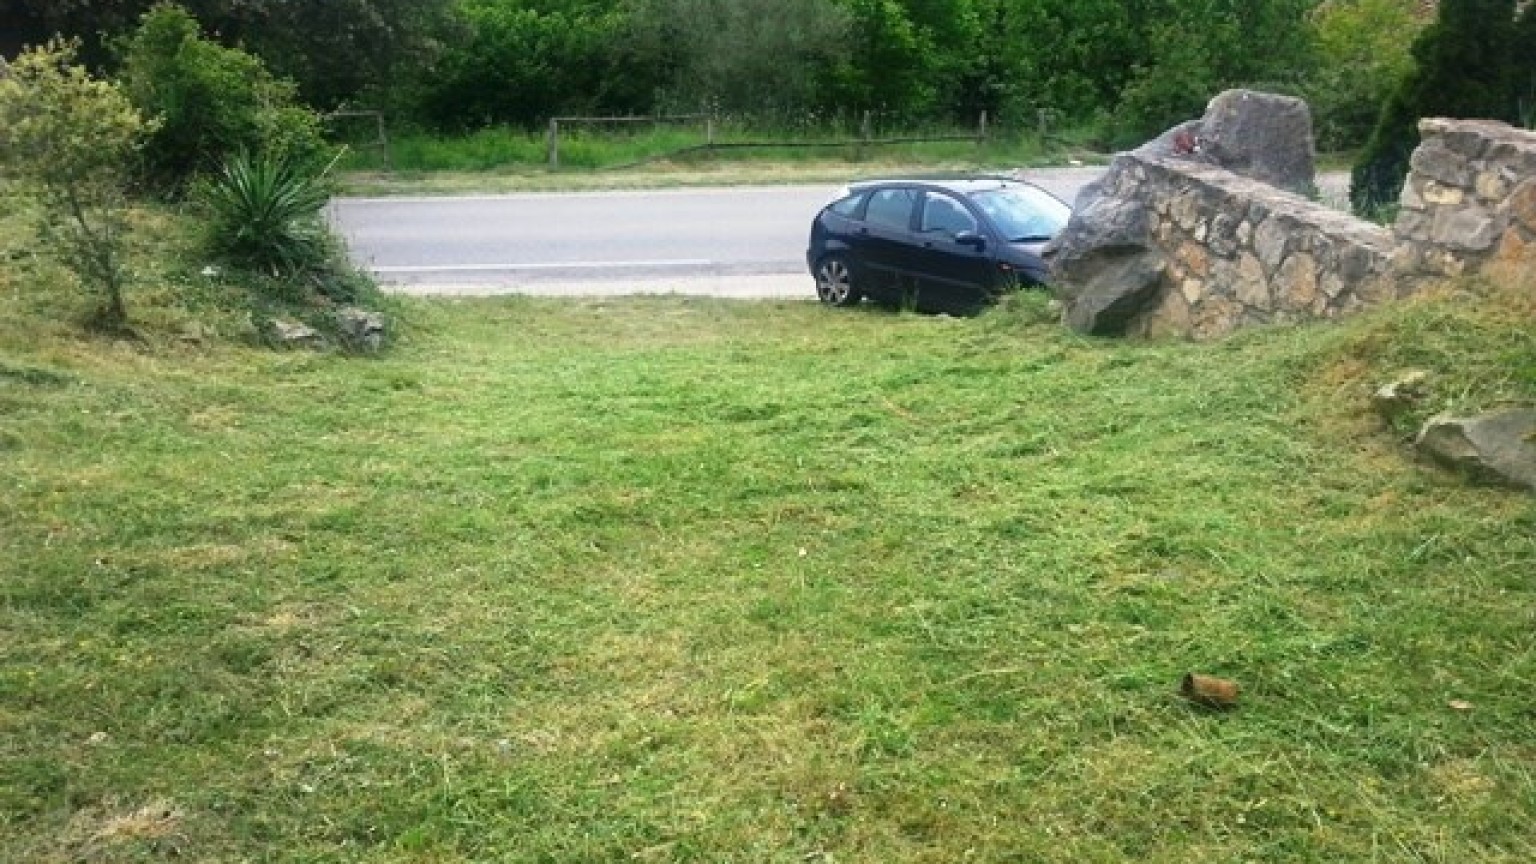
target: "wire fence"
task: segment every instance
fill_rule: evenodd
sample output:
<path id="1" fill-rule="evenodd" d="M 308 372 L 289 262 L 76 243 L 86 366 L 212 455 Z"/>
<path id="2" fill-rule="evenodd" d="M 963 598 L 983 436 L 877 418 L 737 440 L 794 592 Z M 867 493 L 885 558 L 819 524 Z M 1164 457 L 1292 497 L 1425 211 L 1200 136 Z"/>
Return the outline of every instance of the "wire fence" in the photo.
<path id="1" fill-rule="evenodd" d="M 419 171 L 423 148 L 433 153 L 473 151 L 480 166 L 501 162 L 531 164 L 540 159 L 551 170 L 573 165 L 597 170 L 623 170 L 660 162 L 743 151 L 837 151 L 857 162 L 882 148 L 938 143 L 985 145 L 1037 139 L 1043 147 L 1057 140 L 1050 115 L 1042 111 L 1035 126 L 1021 126 L 1014 117 L 1005 128 L 997 128 L 987 112 L 979 112 L 970 128 L 914 129 L 900 117 L 882 116 L 870 111 L 805 120 L 790 131 L 761 130 L 749 120 L 709 113 L 614 116 L 551 116 L 542 137 L 515 130 L 483 130 L 462 140 L 409 133 L 394 143 L 383 111 L 353 108 L 326 115 L 329 129 L 356 150 L 371 154 L 365 161 L 392 173 L 398 165 Z M 594 142 L 599 152 L 609 157 L 593 164 Z M 611 146 L 628 138 L 631 143 Z"/>
<path id="2" fill-rule="evenodd" d="M 874 134 L 874 113 L 867 111 L 862 114 L 858 135 L 832 138 L 772 138 L 719 140 L 720 119 L 711 114 L 662 115 L 655 117 L 555 117 L 550 119 L 547 134 L 548 164 L 552 167 L 560 167 L 561 128 L 626 124 L 681 125 L 698 124 L 703 139 L 697 144 L 686 146 L 613 167 L 619 169 L 635 167 L 653 162 L 721 151 L 756 149 L 850 149 L 858 159 L 866 150 L 886 146 L 941 142 L 964 142 L 985 143 L 988 137 L 988 113 L 980 112 L 973 133 L 933 133 L 886 136 Z"/>

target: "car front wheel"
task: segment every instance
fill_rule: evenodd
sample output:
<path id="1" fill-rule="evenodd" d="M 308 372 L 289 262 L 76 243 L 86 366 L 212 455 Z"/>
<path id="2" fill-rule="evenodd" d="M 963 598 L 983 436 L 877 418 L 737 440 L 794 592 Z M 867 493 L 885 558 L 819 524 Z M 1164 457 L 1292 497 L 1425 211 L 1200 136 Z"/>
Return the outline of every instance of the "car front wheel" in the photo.
<path id="1" fill-rule="evenodd" d="M 821 302 L 830 306 L 843 307 L 856 304 L 861 298 L 861 293 L 854 287 L 852 273 L 845 258 L 835 254 L 824 257 L 817 266 L 815 275 L 817 294 Z"/>

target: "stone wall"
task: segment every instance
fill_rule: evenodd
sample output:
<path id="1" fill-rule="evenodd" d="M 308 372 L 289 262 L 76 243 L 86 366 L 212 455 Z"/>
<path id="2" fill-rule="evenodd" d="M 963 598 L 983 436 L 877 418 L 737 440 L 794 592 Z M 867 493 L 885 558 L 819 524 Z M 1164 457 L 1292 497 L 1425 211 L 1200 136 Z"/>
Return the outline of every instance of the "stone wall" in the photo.
<path id="1" fill-rule="evenodd" d="M 1421 123 L 1422 143 L 1413 156 L 1396 224 L 1390 230 L 1199 159 L 1149 148 L 1119 155 L 1095 193 L 1116 206 L 1094 205 L 1094 213 L 1130 206 L 1139 217 L 1127 222 L 1143 240 L 1109 248 L 1136 246 L 1141 260 L 1155 262 L 1152 287 L 1115 319 L 1100 313 L 1111 305 L 1095 281 L 1062 290 L 1069 324 L 1087 331 L 1210 339 L 1244 326 L 1334 317 L 1411 294 L 1427 284 L 1451 276 L 1480 275 L 1536 292 L 1536 133 L 1489 121 L 1429 119 Z"/>
<path id="2" fill-rule="evenodd" d="M 1166 262 L 1155 298 L 1126 327 L 1131 335 L 1183 335 L 1198 339 L 1215 338 L 1243 326 L 1339 316 L 1366 305 L 1401 296 L 1401 287 L 1386 275 L 1394 248 L 1391 231 L 1221 168 L 1171 157 L 1137 157 L 1115 181 L 1129 187 L 1114 193 L 1134 195 L 1148 206 L 1150 240 Z"/>
<path id="3" fill-rule="evenodd" d="M 1428 278 L 1457 276 L 1468 273 L 1481 274 L 1500 282 L 1528 282 L 1536 277 L 1536 133 L 1489 121 L 1426 119 L 1420 123 L 1421 143 L 1412 156 L 1411 169 L 1401 197 L 1401 208 L 1393 230 L 1399 243 L 1394 268 L 1406 274 Z"/>

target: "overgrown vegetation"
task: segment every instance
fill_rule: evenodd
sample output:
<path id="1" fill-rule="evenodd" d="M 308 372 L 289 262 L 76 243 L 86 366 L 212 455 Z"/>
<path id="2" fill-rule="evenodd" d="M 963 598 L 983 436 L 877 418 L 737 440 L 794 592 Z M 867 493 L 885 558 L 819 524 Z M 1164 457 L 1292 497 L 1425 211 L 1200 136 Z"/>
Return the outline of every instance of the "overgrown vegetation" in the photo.
<path id="1" fill-rule="evenodd" d="M 335 304 L 378 303 L 372 281 L 351 262 L 320 214 L 331 193 L 317 114 L 297 103 L 292 86 L 270 76 L 259 58 L 203 40 L 196 21 L 178 7 L 161 4 L 148 13 L 128 44 L 124 84 L 95 78 L 75 62 L 74 45 L 57 42 L 24 53 L 0 78 L 0 170 L 22 211 L 41 217 L 43 246 L 70 267 L 84 286 L 103 300 L 87 319 L 94 328 L 120 335 L 130 331 L 124 288 L 130 275 L 128 225 L 133 222 L 170 234 L 159 247 L 176 246 L 188 233 L 187 218 L 201 220 L 195 254 L 208 274 L 227 274 L 227 296 L 217 306 L 228 308 L 255 302 L 253 327 L 278 317 L 308 318 L 330 331 L 339 329 L 328 313 Z M 168 211 L 193 184 L 198 191 L 190 214 Z"/>
<path id="2" fill-rule="evenodd" d="M 126 43 L 122 74 L 126 89 L 141 112 L 159 122 L 145 149 L 143 167 L 146 179 L 157 189 L 179 193 L 196 175 L 220 172 L 236 155 L 253 153 L 294 166 L 296 170 L 318 170 L 325 160 L 320 116 L 299 102 L 293 83 L 273 77 L 259 57 L 204 39 L 197 21 L 180 6 L 160 4 L 147 13 Z"/>
<path id="3" fill-rule="evenodd" d="M 1516 0 L 1441 0 L 1436 20 L 1412 44 L 1415 64 L 1385 102 L 1372 135 L 1352 170 L 1351 201 L 1357 212 L 1367 213 L 1396 203 L 1405 180 L 1412 152 L 1419 143 L 1418 120 L 1424 117 L 1474 117 L 1520 123 L 1521 106 L 1526 99 L 1528 82 L 1536 81 L 1536 54 L 1515 50 L 1521 35 L 1536 27 L 1536 8 L 1527 3 L 1518 13 Z"/>
<path id="4" fill-rule="evenodd" d="M 34 861 L 236 860 L 1087 861 L 1529 861 L 1534 853 L 1536 735 L 1526 686 L 1536 673 L 1536 512 L 1528 495 L 1472 486 L 1413 459 L 1367 408 L 1372 386 L 1408 362 L 1443 375 L 1438 401 L 1536 396 L 1530 313 L 1481 299 L 1418 302 L 1333 325 L 1252 331 L 1215 346 L 1087 341 L 1060 330 L 1036 294 L 976 320 L 823 310 L 808 302 L 506 300 L 412 305 L 417 337 L 386 357 L 367 360 L 262 353 L 219 343 L 124 350 L 96 342 L 39 341 L 6 305 L 0 331 L 0 675 L 0 858 Z M 1212 715 L 1182 704 L 1174 690 L 1186 670 L 1231 676 L 1244 687 L 1238 709 Z"/>
<path id="5" fill-rule="evenodd" d="M 891 128 L 972 127 L 984 111 L 996 128 L 1018 132 L 1035 128 L 1043 115 L 1056 127 L 1093 128 L 1105 147 L 1134 145 L 1195 114 L 1219 89 L 1255 85 L 1306 95 L 1317 102 L 1332 144 L 1359 146 L 1381 95 L 1395 83 L 1405 47 L 1419 27 L 1415 0 L 1154 0 L 1129 4 L 1104 0 L 477 0 L 359 0 L 322 4 L 231 4 L 217 0 L 186 0 L 187 9 L 227 46 L 242 46 L 294 81 L 310 103 L 325 109 L 365 106 L 387 111 L 396 129 L 419 128 L 456 137 L 490 127 L 540 131 L 551 116 L 708 113 L 758 126 L 790 131 L 856 125 L 869 113 Z M 22 32 L 124 33 L 149 5 L 149 0 L 110 4 L 46 4 L 23 0 Z"/>
<path id="6" fill-rule="evenodd" d="M 15 192 L 35 195 L 43 205 L 38 214 L 42 243 L 71 270 L 81 285 L 99 298 L 87 321 L 92 327 L 120 334 L 129 328 L 124 296 L 128 279 L 124 257 L 129 166 L 144 133 L 153 131 L 114 83 L 94 78 L 74 63 L 74 45 L 57 41 L 21 54 L 8 68 L 0 66 L 0 184 L 11 183 Z"/>
<path id="7" fill-rule="evenodd" d="M 1352 2 L 1325 2 L 1314 8 L 1310 18 L 1317 55 L 1317 70 L 1309 79 L 1304 94 L 1311 108 L 1318 149 L 1327 153 L 1357 148 L 1369 138 L 1387 98 L 1414 66 L 1409 48 L 1415 35 L 1429 22 L 1419 4 L 1402 0 L 1356 0 Z"/>

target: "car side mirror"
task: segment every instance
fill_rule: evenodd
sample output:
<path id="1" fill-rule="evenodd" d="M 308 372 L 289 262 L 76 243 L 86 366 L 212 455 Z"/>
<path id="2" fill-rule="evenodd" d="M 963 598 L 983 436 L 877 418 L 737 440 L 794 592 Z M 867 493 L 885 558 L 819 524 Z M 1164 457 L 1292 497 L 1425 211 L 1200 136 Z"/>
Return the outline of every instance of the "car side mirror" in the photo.
<path id="1" fill-rule="evenodd" d="M 986 245 L 986 238 L 977 232 L 969 230 L 959 232 L 955 235 L 954 240 L 958 245 L 973 247 L 979 251 L 985 249 Z"/>

